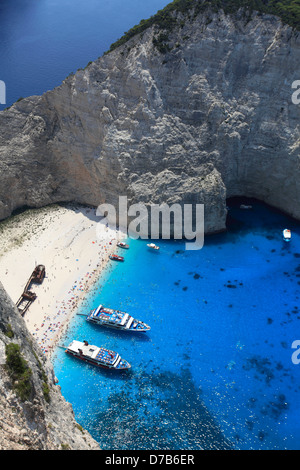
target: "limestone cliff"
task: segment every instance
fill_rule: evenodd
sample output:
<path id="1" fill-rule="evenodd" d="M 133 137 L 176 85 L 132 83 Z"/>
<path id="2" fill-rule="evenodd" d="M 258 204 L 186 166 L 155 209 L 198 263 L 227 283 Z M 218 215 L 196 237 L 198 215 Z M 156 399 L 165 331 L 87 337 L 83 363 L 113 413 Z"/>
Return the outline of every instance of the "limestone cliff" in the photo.
<path id="1" fill-rule="evenodd" d="M 42 355 L 39 347 L 28 331 L 24 321 L 0 283 L 0 450 L 99 450 L 99 446 L 88 433 L 76 423 L 71 405 L 67 403 L 61 394 L 59 385 L 55 385 L 55 379 L 52 367 Z M 11 347 L 14 354 L 9 353 Z"/>
<path id="2" fill-rule="evenodd" d="M 174 28 L 163 32 L 154 25 L 67 79 L 58 87 L 42 95 L 24 99 L 0 114 L 1 135 L 0 140 L 0 219 L 9 216 L 14 209 L 23 206 L 39 206 L 58 201 L 75 201 L 96 206 L 104 202 L 116 204 L 119 195 L 127 195 L 131 202 L 204 203 L 206 232 L 224 230 L 226 218 L 226 198 L 239 195 L 256 197 L 300 219 L 300 198 L 299 137 L 300 107 L 292 104 L 292 81 L 299 79 L 300 34 L 275 16 L 255 13 L 246 20 L 242 9 L 232 15 L 208 9 L 198 14 L 174 12 Z"/>

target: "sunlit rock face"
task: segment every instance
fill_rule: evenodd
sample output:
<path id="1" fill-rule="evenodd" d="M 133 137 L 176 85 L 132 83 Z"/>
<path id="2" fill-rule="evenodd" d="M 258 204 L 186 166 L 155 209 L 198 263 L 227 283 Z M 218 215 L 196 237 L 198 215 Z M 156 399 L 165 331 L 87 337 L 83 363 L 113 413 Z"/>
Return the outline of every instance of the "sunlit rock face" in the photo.
<path id="1" fill-rule="evenodd" d="M 253 14 L 251 21 L 246 22 L 241 12 L 234 15 L 207 12 L 194 17 L 177 13 L 177 27 L 167 33 L 166 50 L 163 54 L 152 41 L 161 33 L 152 27 L 68 78 L 58 87 L 39 97 L 26 98 L 0 114 L 1 135 L 0 140 L 0 218 L 6 218 L 16 208 L 24 206 L 39 206 L 60 201 L 75 201 L 96 206 L 104 202 L 117 205 L 119 196 L 128 196 L 128 203 L 143 202 L 147 204 L 200 203 L 205 204 L 205 231 L 210 232 L 224 230 L 226 221 L 226 198 L 239 195 L 256 197 L 300 219 L 300 190 L 299 139 L 300 107 L 292 103 L 292 82 L 299 78 L 300 36 L 274 16 Z"/>

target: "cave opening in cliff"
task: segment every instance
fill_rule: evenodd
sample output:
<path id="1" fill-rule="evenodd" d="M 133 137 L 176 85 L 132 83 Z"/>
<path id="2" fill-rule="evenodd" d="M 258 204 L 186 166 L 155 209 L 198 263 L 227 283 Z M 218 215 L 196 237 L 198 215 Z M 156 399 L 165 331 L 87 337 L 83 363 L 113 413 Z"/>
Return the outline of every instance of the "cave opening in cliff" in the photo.
<path id="1" fill-rule="evenodd" d="M 233 196 L 226 200 L 227 213 L 226 224 L 226 229 L 229 230 L 237 231 L 245 229 L 256 226 L 258 228 L 263 226 L 265 229 L 277 228 L 278 221 L 274 226 L 274 216 L 281 216 L 288 220 L 289 226 L 292 227 L 297 224 L 297 220 L 285 212 L 273 206 L 272 206 L 261 200 L 253 197 L 239 196 Z M 280 221 L 282 218 L 276 219 Z M 283 230 L 286 227 L 282 227 Z"/>

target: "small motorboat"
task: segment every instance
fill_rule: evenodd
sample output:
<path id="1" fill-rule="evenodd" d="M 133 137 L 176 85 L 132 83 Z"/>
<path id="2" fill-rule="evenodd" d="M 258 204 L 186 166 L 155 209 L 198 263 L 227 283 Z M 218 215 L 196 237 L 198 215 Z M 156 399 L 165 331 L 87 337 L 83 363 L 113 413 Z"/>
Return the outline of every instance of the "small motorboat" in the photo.
<path id="1" fill-rule="evenodd" d="M 117 246 L 125 249 L 129 249 L 129 245 L 123 242 L 119 242 L 118 241 Z"/>
<path id="2" fill-rule="evenodd" d="M 288 229 L 284 229 L 283 232 L 283 237 L 284 241 L 289 242 L 291 241 L 291 231 Z"/>
<path id="3" fill-rule="evenodd" d="M 146 245 L 151 249 L 155 250 L 159 250 L 160 249 L 159 246 L 158 246 L 153 243 L 148 244 Z"/>
<path id="4" fill-rule="evenodd" d="M 116 261 L 124 261 L 124 257 L 114 254 L 113 254 L 109 256 L 110 259 Z"/>
<path id="5" fill-rule="evenodd" d="M 75 340 L 70 344 L 65 351 L 68 354 L 89 364 L 108 369 L 116 369 L 121 370 L 130 369 L 131 365 L 125 360 L 121 358 L 119 354 L 113 351 L 104 348 L 91 345 L 86 341 L 82 342 Z"/>
<path id="6" fill-rule="evenodd" d="M 241 204 L 240 207 L 240 209 L 247 210 L 252 209 L 252 205 L 247 205 Z"/>

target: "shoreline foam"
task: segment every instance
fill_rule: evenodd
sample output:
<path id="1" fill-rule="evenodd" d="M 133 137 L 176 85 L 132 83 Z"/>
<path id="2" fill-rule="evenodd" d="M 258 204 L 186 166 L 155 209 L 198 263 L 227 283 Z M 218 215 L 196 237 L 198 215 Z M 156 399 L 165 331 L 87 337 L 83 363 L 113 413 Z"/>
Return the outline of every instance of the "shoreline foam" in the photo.
<path id="1" fill-rule="evenodd" d="M 44 264 L 46 269 L 46 277 L 41 285 L 33 284 L 31 290 L 37 294 L 37 298 L 32 304 L 24 316 L 28 329 L 41 347 L 42 351 L 48 355 L 54 348 L 69 324 L 71 319 L 88 292 L 99 279 L 109 260 L 109 255 L 115 251 L 117 241 L 126 237 L 125 233 L 108 226 L 95 215 L 96 209 L 83 206 L 52 206 L 37 210 L 30 210 L 1 223 L 0 242 L 0 280 L 15 304 L 22 292 L 36 264 Z"/>

